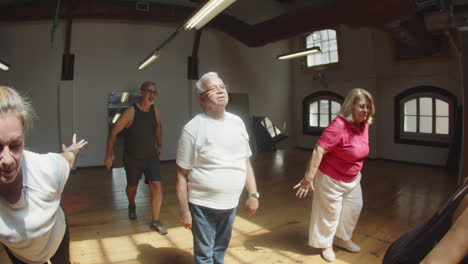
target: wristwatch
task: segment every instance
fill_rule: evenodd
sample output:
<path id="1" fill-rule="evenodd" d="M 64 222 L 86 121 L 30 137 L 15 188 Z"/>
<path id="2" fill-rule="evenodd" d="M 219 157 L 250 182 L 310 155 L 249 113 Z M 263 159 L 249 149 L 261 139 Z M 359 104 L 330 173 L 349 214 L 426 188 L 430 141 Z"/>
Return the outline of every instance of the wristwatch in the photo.
<path id="1" fill-rule="evenodd" d="M 260 196 L 259 192 L 254 193 L 250 194 L 247 196 L 250 198 L 251 197 L 259 199 Z"/>

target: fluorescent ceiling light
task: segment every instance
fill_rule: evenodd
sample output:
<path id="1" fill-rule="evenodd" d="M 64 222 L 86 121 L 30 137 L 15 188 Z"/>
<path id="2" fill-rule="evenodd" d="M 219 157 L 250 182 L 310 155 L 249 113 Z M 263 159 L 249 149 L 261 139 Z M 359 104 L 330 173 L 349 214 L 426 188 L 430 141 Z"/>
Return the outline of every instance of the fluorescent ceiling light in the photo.
<path id="1" fill-rule="evenodd" d="M 121 96 L 120 102 L 123 103 L 127 103 L 129 98 L 129 92 L 123 92 Z"/>
<path id="2" fill-rule="evenodd" d="M 115 124 L 117 122 L 121 115 L 121 113 L 116 113 L 113 118 L 112 123 L 113 124 Z"/>
<path id="3" fill-rule="evenodd" d="M 9 65 L 8 65 L 5 63 L 1 61 L 0 62 L 0 69 L 4 71 L 8 71 L 10 69 Z"/>
<path id="4" fill-rule="evenodd" d="M 198 30 L 201 28 L 234 2 L 237 0 L 209 0 L 199 9 L 196 12 L 185 24 L 184 27 L 186 30 L 190 30 L 194 28 Z"/>
<path id="5" fill-rule="evenodd" d="M 140 70 L 146 67 L 150 64 L 157 60 L 159 58 L 160 54 L 159 50 L 156 50 L 142 62 L 140 64 L 138 68 L 138 70 Z"/>
<path id="6" fill-rule="evenodd" d="M 291 59 L 299 57 L 305 56 L 316 53 L 321 52 L 320 48 L 318 47 L 314 47 L 301 51 L 293 53 L 285 54 L 279 56 L 276 58 L 283 60 L 287 59 Z"/>
<path id="7" fill-rule="evenodd" d="M 202 28 L 202 27 L 234 2 L 237 0 L 207 0 L 203 6 L 196 11 L 194 15 L 191 16 L 185 24 L 181 26 L 152 52 L 143 62 L 141 62 L 138 68 L 140 70 L 146 67 L 158 59 L 160 55 L 160 50 L 170 41 L 184 28 L 187 30 L 190 30 L 194 28 L 198 30 Z"/>

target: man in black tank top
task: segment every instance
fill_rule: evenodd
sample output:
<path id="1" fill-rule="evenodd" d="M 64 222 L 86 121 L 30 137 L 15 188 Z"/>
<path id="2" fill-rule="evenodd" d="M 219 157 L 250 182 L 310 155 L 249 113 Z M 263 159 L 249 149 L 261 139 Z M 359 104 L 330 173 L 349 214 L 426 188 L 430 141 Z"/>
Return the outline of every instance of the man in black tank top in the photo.
<path id="1" fill-rule="evenodd" d="M 105 165 L 110 171 L 113 161 L 113 148 L 117 135 L 124 129 L 126 129 L 125 133 L 124 148 L 124 163 L 127 179 L 126 193 L 129 201 L 128 213 L 129 219 L 136 219 L 136 211 L 135 198 L 137 191 L 138 182 L 143 174 L 145 175 L 145 182 L 149 184 L 151 195 L 152 219 L 151 228 L 163 235 L 167 234 L 167 230 L 159 220 L 160 213 L 160 209 L 162 202 L 162 190 L 159 163 L 159 157 L 162 153 L 162 133 L 159 109 L 153 105 L 157 92 L 155 82 L 147 81 L 142 84 L 140 88 L 140 99 L 137 104 L 133 104 L 127 109 L 124 112 L 120 118 L 113 126 L 108 139 L 105 160 Z"/>

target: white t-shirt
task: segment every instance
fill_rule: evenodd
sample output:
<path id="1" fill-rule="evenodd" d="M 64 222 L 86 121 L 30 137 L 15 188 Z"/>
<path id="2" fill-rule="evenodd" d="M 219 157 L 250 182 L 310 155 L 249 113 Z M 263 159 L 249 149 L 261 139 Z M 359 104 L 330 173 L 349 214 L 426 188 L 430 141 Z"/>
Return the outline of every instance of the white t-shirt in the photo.
<path id="1" fill-rule="evenodd" d="M 60 199 L 70 171 L 69 162 L 61 155 L 56 153 L 38 154 L 24 150 L 23 154 L 22 163 L 23 187 L 21 197 L 17 203 L 11 204 L 2 197 L 0 197 L 0 242 L 6 245 L 17 258 L 25 262 L 35 264 L 41 264 L 48 261 L 56 252 L 63 238 L 66 226 L 64 214 L 60 206 Z"/>
<path id="2" fill-rule="evenodd" d="M 210 117 L 204 113 L 196 115 L 190 122 L 185 125 L 179 140 L 176 161 L 177 165 L 185 169 L 191 170 L 188 177 L 188 192 L 189 202 L 197 205 L 215 209 L 230 209 L 234 208 L 238 205 L 239 197 L 245 185 L 247 160 L 252 155 L 249 144 L 249 137 L 243 122 L 239 117 L 227 112 L 226 111 L 224 120 L 217 120 Z"/>

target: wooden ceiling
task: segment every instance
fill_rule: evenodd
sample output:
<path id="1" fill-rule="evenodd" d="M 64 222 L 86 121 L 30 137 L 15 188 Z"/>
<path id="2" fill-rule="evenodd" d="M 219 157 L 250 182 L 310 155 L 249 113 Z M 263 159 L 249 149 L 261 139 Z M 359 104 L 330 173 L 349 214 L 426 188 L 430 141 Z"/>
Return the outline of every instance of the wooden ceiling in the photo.
<path id="1" fill-rule="evenodd" d="M 261 0 L 238 0 L 234 8 L 237 12 L 229 12 L 231 7 L 213 20 L 207 26 L 224 32 L 250 47 L 259 46 L 311 32 L 316 30 L 344 25 L 351 27 L 376 27 L 390 32 L 395 38 L 411 46 L 426 49 L 429 54 L 437 48 L 437 38 L 425 28 L 423 13 L 434 7 L 433 3 L 438 1 L 420 0 Z M 149 12 L 135 11 L 135 2 L 129 1 L 103 0 L 62 0 L 59 18 L 106 20 L 123 20 L 135 22 L 144 22 L 167 23 L 181 25 L 196 9 L 200 4 L 200 0 L 151 1 Z M 17 1 L 0 0 L 0 20 L 5 22 L 16 21 L 53 20 L 56 8 L 57 0 L 30 1 L 26 0 Z M 242 15 L 245 11 L 255 7 L 260 16 L 267 5 L 277 5 L 281 11 L 261 22 L 249 23 Z M 419 3 L 426 2 L 422 9 Z"/>

